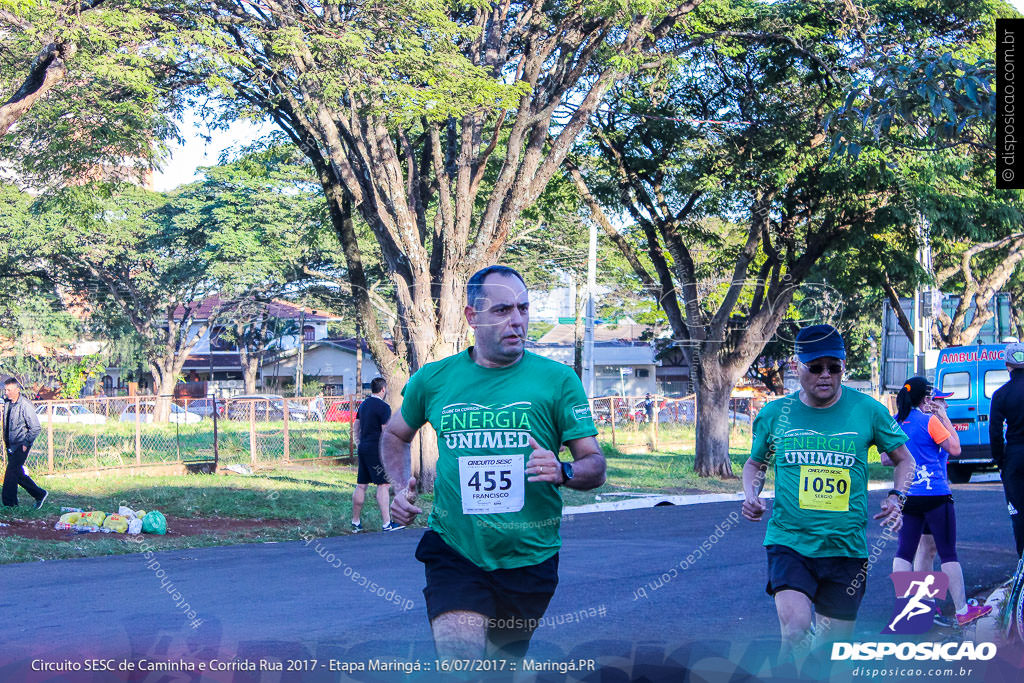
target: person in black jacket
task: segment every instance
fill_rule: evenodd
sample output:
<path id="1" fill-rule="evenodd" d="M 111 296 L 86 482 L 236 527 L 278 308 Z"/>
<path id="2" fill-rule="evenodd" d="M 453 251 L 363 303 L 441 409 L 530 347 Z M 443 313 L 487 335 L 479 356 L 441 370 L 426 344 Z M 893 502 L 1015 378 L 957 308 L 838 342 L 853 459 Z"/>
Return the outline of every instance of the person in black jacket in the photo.
<path id="1" fill-rule="evenodd" d="M 4 506 L 18 506 L 17 492 L 20 484 L 35 500 L 36 509 L 41 508 L 48 494 L 25 473 L 23 466 L 33 443 L 42 430 L 33 405 L 21 392 L 20 384 L 14 378 L 8 378 L 4 384 L 5 404 L 3 426 L 3 434 L 7 457 L 7 463 L 2 488 L 2 502 Z"/>
<path id="2" fill-rule="evenodd" d="M 1010 381 L 994 392 L 991 403 L 989 428 L 990 444 L 993 459 L 1000 470 L 1016 543 L 1018 556 L 1024 552 L 1024 343 L 1015 342 L 1007 345 L 1005 352 L 1006 367 L 1010 373 Z M 1003 431 L 1004 421 L 1006 425 L 1005 444 Z"/>

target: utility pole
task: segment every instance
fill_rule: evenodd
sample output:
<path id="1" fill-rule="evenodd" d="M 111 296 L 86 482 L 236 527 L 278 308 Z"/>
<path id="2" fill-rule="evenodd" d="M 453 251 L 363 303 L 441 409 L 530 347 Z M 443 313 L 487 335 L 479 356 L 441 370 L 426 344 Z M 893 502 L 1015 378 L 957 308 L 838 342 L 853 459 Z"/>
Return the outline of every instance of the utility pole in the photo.
<path id="1" fill-rule="evenodd" d="M 363 382 L 362 375 L 362 367 L 363 361 L 361 327 L 357 319 L 356 326 L 356 346 L 355 359 L 356 365 L 354 394 L 361 395 Z"/>
<path id="2" fill-rule="evenodd" d="M 915 374 L 926 377 L 927 369 L 927 356 L 932 344 L 931 332 L 933 323 L 934 307 L 937 302 L 941 304 L 941 293 L 935 291 L 931 284 L 916 287 L 914 301 L 914 364 Z M 930 229 L 926 220 L 922 215 L 918 227 L 921 246 L 917 249 L 917 260 L 929 277 L 933 275 L 932 254 L 930 240 Z"/>
<path id="3" fill-rule="evenodd" d="M 595 221 L 589 221 L 589 235 L 587 287 L 586 317 L 584 334 L 583 355 L 583 385 L 588 397 L 593 397 L 594 393 L 595 370 L 594 363 L 594 332 L 596 276 L 597 227 Z"/>
<path id="4" fill-rule="evenodd" d="M 298 338 L 299 345 L 298 345 L 295 380 L 295 397 L 301 396 L 304 365 L 304 348 L 305 308 L 305 302 L 302 303 L 302 313 L 300 317 L 299 333 Z"/>

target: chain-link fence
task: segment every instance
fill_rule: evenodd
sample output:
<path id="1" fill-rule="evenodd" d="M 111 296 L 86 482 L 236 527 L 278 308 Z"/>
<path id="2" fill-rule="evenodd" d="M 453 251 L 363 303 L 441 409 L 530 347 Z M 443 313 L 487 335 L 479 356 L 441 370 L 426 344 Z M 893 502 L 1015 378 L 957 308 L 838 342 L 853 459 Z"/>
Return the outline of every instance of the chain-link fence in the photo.
<path id="1" fill-rule="evenodd" d="M 354 450 L 350 435 L 360 398 L 354 396 L 302 397 L 283 398 L 279 396 L 216 398 L 133 396 L 44 401 L 34 403 L 43 429 L 26 462 L 31 469 L 50 472 L 71 469 L 132 467 L 185 462 L 193 470 L 211 469 L 210 463 L 259 465 L 324 458 L 354 463 Z M 635 440 L 632 435 L 643 430 L 653 442 L 692 439 L 696 415 L 695 396 L 679 398 L 650 396 L 620 396 L 596 398 L 589 400 L 600 439 L 616 444 Z M 730 419 L 734 424 L 751 424 L 760 404 L 751 398 L 735 397 L 730 400 Z"/>
<path id="2" fill-rule="evenodd" d="M 224 465 L 236 463 L 255 464 L 328 458 L 351 462 L 352 448 L 350 433 L 359 399 L 353 396 L 284 398 L 278 397 L 241 398 L 138 396 L 39 401 L 35 405 L 42 429 L 25 464 L 36 470 L 55 471 L 71 469 L 125 467 L 185 463 L 195 470 L 210 470 L 209 463 Z"/>
<path id="3" fill-rule="evenodd" d="M 645 396 L 615 396 L 590 399 L 592 415 L 599 432 L 599 438 L 617 445 L 622 436 L 643 430 L 649 432 L 656 445 L 659 438 L 667 439 L 692 437 L 696 420 L 696 403 L 694 394 L 679 399 L 653 395 L 649 399 Z M 731 397 L 729 410 L 730 420 L 733 424 L 751 424 L 760 405 L 751 397 Z"/>

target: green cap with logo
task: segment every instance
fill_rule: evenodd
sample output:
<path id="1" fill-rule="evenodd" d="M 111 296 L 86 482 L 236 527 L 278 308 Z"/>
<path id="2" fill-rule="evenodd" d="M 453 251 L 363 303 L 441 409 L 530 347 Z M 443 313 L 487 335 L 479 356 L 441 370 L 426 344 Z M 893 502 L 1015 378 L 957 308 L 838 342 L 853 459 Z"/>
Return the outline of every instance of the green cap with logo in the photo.
<path id="1" fill-rule="evenodd" d="M 1008 344 L 1005 350 L 1005 361 L 1007 364 L 1016 368 L 1024 368 L 1024 343 L 1020 342 L 1014 342 L 1009 344 Z"/>

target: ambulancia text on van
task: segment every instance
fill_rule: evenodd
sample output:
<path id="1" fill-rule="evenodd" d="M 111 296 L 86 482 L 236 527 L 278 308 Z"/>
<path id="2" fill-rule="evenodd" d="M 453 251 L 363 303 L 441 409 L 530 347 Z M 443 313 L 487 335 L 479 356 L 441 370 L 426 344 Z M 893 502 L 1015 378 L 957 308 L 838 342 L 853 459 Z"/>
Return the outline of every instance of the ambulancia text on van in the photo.
<path id="1" fill-rule="evenodd" d="M 974 470 L 995 467 L 991 454 L 989 442 L 989 411 L 993 393 L 1010 379 L 1004 360 L 1005 344 L 950 347 L 941 350 L 938 358 L 934 385 L 944 392 L 952 392 L 952 396 L 947 399 L 948 416 L 958 434 L 961 444 L 961 455 L 949 457 L 948 470 L 950 481 L 957 483 L 966 483 Z"/>

